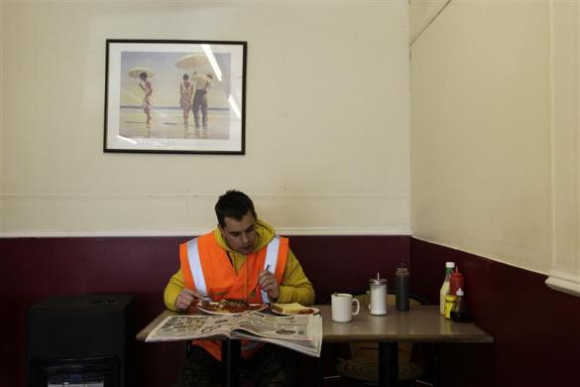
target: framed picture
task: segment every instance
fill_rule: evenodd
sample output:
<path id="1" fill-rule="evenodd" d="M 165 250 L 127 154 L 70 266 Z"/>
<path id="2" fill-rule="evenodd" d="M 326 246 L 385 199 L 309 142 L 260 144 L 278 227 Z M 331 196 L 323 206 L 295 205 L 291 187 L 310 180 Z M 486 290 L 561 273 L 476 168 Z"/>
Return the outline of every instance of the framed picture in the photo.
<path id="1" fill-rule="evenodd" d="M 139 40 L 106 40 L 106 76 L 105 101 L 104 152 L 171 153 L 225 154 L 245 154 L 245 86 L 246 42 L 221 41 Z"/>

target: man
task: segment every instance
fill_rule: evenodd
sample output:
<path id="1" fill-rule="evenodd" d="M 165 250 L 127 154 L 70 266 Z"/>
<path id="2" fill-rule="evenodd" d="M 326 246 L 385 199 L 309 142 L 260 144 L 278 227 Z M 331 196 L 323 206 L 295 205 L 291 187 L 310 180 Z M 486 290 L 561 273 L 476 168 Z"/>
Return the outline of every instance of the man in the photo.
<path id="1" fill-rule="evenodd" d="M 201 109 L 202 123 L 203 129 L 207 129 L 207 125 L 208 117 L 207 118 L 208 111 L 207 92 L 213 78 L 212 74 L 204 74 L 198 75 L 194 74 L 193 79 L 195 86 L 195 91 L 193 99 L 193 112 L 195 124 L 196 129 L 199 129 L 199 114 Z"/>
<path id="2" fill-rule="evenodd" d="M 172 276 L 165 289 L 164 298 L 167 308 L 176 311 L 185 311 L 200 298 L 208 296 L 214 301 L 226 298 L 246 300 L 251 303 L 276 302 L 284 303 L 295 302 L 310 306 L 314 301 L 314 291 L 300 264 L 290 249 L 287 238 L 278 237 L 272 227 L 258 218 L 251 199 L 242 192 L 231 190 L 221 196 L 215 206 L 218 225 L 213 231 L 180 245 L 181 269 Z M 258 386 L 289 386 L 294 384 L 295 358 L 290 351 L 279 347 L 252 343 L 242 343 L 242 369 L 248 371 Z M 219 342 L 208 340 L 196 340 L 187 358 L 184 370 L 184 386 L 208 386 L 219 385 L 220 377 L 223 372 L 221 365 L 221 347 Z"/>

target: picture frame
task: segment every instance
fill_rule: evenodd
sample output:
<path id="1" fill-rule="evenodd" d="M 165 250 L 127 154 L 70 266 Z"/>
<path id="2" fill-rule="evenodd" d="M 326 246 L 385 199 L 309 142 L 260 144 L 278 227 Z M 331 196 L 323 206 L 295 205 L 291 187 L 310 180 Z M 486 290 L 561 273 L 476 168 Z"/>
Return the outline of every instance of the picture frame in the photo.
<path id="1" fill-rule="evenodd" d="M 140 40 L 106 39 L 106 70 L 104 140 L 103 152 L 201 154 L 224 154 L 245 155 L 245 89 L 247 41 Z"/>

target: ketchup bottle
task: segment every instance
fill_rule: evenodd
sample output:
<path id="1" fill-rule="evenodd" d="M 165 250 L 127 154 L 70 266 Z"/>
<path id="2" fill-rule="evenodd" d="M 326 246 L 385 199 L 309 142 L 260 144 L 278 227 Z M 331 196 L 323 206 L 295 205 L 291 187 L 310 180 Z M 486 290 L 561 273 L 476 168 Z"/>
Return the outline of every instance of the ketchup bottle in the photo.
<path id="1" fill-rule="evenodd" d="M 454 271 L 451 273 L 450 280 L 450 285 L 449 294 L 456 295 L 458 289 L 464 289 L 464 278 L 463 274 L 458 271 L 458 267 L 456 267 Z"/>

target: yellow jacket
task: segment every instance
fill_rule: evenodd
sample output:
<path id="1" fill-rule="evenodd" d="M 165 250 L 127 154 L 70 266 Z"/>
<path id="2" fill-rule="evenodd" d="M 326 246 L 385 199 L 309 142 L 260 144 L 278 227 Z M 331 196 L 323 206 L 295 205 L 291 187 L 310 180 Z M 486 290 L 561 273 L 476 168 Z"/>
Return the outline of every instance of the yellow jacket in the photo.
<path id="1" fill-rule="evenodd" d="M 315 295 L 313 287 L 311 283 L 306 276 L 300 264 L 290 249 L 282 282 L 280 285 L 280 294 L 277 302 L 282 303 L 298 302 L 304 305 L 311 305 L 314 301 Z M 175 302 L 178 295 L 184 287 L 184 280 L 180 269 L 170 279 L 164 291 L 164 301 L 167 308 L 176 311 Z M 258 219 L 256 223 L 257 241 L 253 251 L 259 250 L 269 243 L 275 235 L 275 231 L 270 225 Z M 217 227 L 213 232 L 217 242 L 223 249 L 227 251 L 237 272 L 246 260 L 246 256 L 231 249 L 229 247 L 222 237 L 221 233 Z"/>

